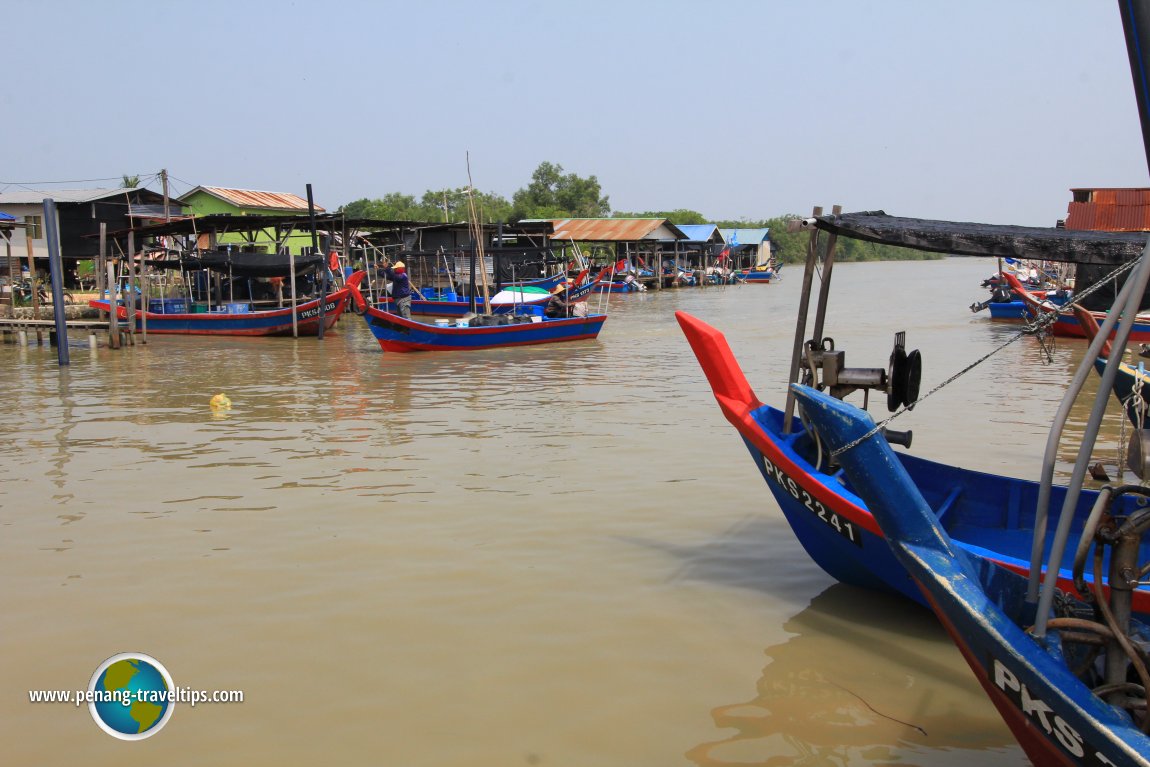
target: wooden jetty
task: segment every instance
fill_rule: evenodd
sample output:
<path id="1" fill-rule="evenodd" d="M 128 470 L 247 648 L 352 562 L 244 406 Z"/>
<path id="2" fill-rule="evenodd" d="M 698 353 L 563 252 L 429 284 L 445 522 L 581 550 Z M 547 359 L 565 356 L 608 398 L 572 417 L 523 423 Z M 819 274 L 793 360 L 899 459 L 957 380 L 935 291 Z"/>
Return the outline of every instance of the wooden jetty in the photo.
<path id="1" fill-rule="evenodd" d="M 0 333 L 14 335 L 18 346 L 29 346 L 29 333 L 35 333 L 38 343 L 42 342 L 43 333 L 47 330 L 50 344 L 55 345 L 56 323 L 51 319 L 9 318 L 0 318 Z M 91 319 L 81 319 L 79 320 L 67 320 L 65 324 L 67 331 L 87 331 L 89 347 L 93 349 L 97 348 L 97 333 L 102 332 L 106 334 L 111 333 L 109 320 Z M 126 329 L 121 327 L 121 336 L 128 334 Z"/>

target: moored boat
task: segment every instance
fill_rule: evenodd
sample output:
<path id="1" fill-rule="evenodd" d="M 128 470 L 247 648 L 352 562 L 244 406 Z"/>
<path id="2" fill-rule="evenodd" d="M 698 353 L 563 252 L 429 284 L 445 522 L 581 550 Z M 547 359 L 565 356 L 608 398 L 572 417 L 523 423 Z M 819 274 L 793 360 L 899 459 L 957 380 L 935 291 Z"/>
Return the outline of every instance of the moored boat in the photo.
<path id="1" fill-rule="evenodd" d="M 784 413 L 759 401 L 720 331 L 681 311 L 675 315 L 705 373 L 722 412 L 739 433 L 792 530 L 811 558 L 833 578 L 853 585 L 898 593 L 921 602 L 923 598 L 883 539 L 882 532 L 866 504 L 843 478 L 840 468 L 831 464 L 817 439 L 798 419 L 787 420 Z M 975 471 L 899 453 L 898 459 L 961 549 L 1023 575 L 1028 572 L 1039 483 Z M 1074 523 L 1080 530 L 1098 494 L 1083 490 L 1074 510 Z M 1134 596 L 1137 611 L 1150 615 L 1150 590 L 1139 586 Z M 1059 566 L 1059 582 L 1066 590 L 1074 590 L 1069 556 Z M 1065 488 L 1053 488 L 1053 499 L 1058 504 L 1065 496 Z"/>
<path id="2" fill-rule="evenodd" d="M 1088 338 L 1087 332 L 1077 315 L 1071 309 L 1064 310 L 1054 303 L 1040 299 L 1027 289 L 1012 275 L 1004 273 L 1004 277 L 1013 290 L 1026 304 L 1029 311 L 1035 316 L 1056 315 L 1051 325 L 1054 336 Z M 1137 313 L 1128 339 L 1133 342 L 1150 342 L 1150 313 Z M 1105 320 L 1105 312 L 1090 312 L 1097 323 Z M 1113 338 L 1113 331 L 1109 337 Z"/>
<path id="3" fill-rule="evenodd" d="M 919 588 L 1024 751 L 1035 765 L 1150 765 L 1150 712 L 1146 709 L 1149 683 L 1144 649 L 1150 642 L 1146 626 L 1130 617 L 1129 572 L 1138 572 L 1146 560 L 1137 540 L 1150 525 L 1150 511 L 1143 507 L 1128 514 L 1118 512 L 1106 533 L 1097 521 L 1086 529 L 1077 548 L 1083 560 L 1092 547 L 1115 549 L 1108 559 L 1123 563 L 1109 575 L 1115 587 L 1104 591 L 1102 556 L 1097 556 L 1093 605 L 1065 596 L 1047 614 L 1029 598 L 1026 580 L 969 554 L 949 533 L 864 411 L 808 388 L 794 387 L 805 416 L 830 450 L 839 454 L 846 480 L 865 499 L 896 557 Z M 1145 491 L 1135 488 L 1132 493 L 1143 499 Z"/>
<path id="4" fill-rule="evenodd" d="M 563 318 L 542 317 L 542 307 L 529 307 L 529 313 L 506 315 L 475 315 L 464 321 L 451 322 L 447 318 L 430 324 L 413 320 L 367 305 L 357 289 L 352 290 L 357 312 L 361 311 L 369 329 L 384 351 L 398 352 L 475 350 L 596 339 L 607 318 L 606 314 L 593 314 Z"/>
<path id="5" fill-rule="evenodd" d="M 164 304 L 164 299 L 157 299 L 161 302 L 156 306 L 163 311 L 139 310 L 134 312 L 137 330 L 145 326 L 149 334 L 159 334 L 237 336 L 272 336 L 293 335 L 293 310 L 291 306 L 268 309 L 253 309 L 250 303 L 224 303 L 209 311 L 188 311 L 188 302 L 180 300 Z M 353 273 L 343 287 L 328 294 L 322 302 L 323 327 L 328 330 L 336 324 L 348 306 L 352 293 L 365 276 L 363 271 Z M 294 310 L 296 332 L 301 335 L 317 335 L 320 325 L 321 301 L 317 298 L 298 303 Z M 90 300 L 88 305 L 106 312 L 110 306 L 109 300 Z M 124 322 L 128 319 L 128 308 L 119 302 L 116 308 L 118 318 Z"/>

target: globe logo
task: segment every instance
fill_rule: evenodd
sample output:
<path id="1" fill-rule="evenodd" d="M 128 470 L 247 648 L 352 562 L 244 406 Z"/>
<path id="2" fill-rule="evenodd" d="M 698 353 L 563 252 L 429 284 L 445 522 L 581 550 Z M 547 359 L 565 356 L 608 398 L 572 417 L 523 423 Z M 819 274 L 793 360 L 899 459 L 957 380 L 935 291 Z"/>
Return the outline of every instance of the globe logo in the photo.
<path id="1" fill-rule="evenodd" d="M 120 653 L 104 661 L 96 670 L 88 686 L 90 712 L 98 726 L 106 733 L 122 740 L 142 740 L 155 734 L 168 722 L 174 710 L 174 686 L 171 675 L 159 661 L 143 653 Z"/>

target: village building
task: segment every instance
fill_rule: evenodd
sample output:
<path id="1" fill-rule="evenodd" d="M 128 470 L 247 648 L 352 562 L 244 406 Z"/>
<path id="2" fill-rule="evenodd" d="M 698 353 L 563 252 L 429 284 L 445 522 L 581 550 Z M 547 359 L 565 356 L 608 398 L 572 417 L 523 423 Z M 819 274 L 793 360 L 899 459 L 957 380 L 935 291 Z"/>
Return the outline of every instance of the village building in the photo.
<path id="1" fill-rule="evenodd" d="M 177 198 L 195 217 L 228 216 L 308 217 L 309 213 L 308 202 L 296 194 L 207 186 L 197 186 Z M 293 254 L 311 253 L 312 241 L 310 232 L 297 230 L 285 238 L 270 230 L 260 237 L 234 232 L 220 233 L 213 243 L 205 232 L 196 245 L 204 249 L 231 245 L 247 252 L 272 252 L 276 249 L 290 248 Z M 322 206 L 314 205 L 316 215 L 327 212 Z"/>
<path id="2" fill-rule="evenodd" d="M 162 194 L 140 187 L 75 190 L 22 190 L 0 193 L 0 213 L 14 217 L 22 226 L 13 229 L 7 242 L 22 264 L 26 264 L 29 241 L 37 272 L 48 272 L 48 254 L 43 201 L 49 198 L 55 201 L 59 245 L 65 266 L 66 287 L 75 287 L 77 262 L 92 259 L 98 255 L 100 225 L 105 223 L 107 233 L 121 232 L 143 223 L 163 221 L 165 216 L 165 200 Z M 127 246 L 125 237 L 109 236 L 108 245 L 111 253 L 124 252 Z M 181 211 L 179 204 L 168 200 L 167 215 L 179 215 Z"/>

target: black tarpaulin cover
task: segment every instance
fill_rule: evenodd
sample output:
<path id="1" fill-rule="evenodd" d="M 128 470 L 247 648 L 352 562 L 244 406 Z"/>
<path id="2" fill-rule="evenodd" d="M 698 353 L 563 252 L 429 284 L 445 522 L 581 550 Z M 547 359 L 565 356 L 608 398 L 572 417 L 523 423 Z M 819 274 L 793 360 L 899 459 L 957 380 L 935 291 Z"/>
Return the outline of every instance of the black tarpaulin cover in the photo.
<path id="1" fill-rule="evenodd" d="M 1121 264 L 1138 257 L 1146 245 L 1148 234 L 1136 232 L 1106 232 L 930 220 L 891 216 L 882 211 L 874 211 L 816 217 L 815 227 L 841 236 L 925 251 L 967 256 L 982 256 L 1055 261 L 1085 264 Z"/>
<path id="2" fill-rule="evenodd" d="M 250 253 L 219 251 L 202 251 L 194 255 L 185 255 L 179 259 L 167 260 L 148 260 L 146 265 L 157 268 L 180 269 L 191 271 L 206 269 L 238 277 L 287 277 L 291 272 L 289 256 L 281 254 Z M 294 256 L 295 271 L 297 275 L 305 274 L 320 267 L 325 263 L 322 254 Z"/>

